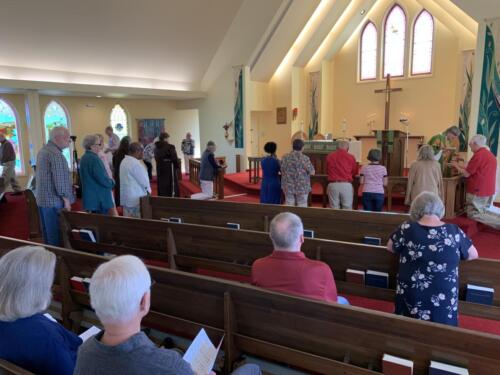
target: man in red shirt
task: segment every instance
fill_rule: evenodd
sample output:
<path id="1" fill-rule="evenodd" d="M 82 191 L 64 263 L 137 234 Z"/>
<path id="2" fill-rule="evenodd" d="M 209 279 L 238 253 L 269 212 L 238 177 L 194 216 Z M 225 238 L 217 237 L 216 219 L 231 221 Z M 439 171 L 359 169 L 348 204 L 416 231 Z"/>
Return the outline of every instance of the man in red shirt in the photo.
<path id="1" fill-rule="evenodd" d="M 336 302 L 344 304 L 349 304 L 344 297 L 337 297 L 337 291 L 335 281 L 331 270 L 328 265 L 322 262 L 306 258 L 304 253 L 300 251 L 304 239 L 302 222 L 298 216 L 292 213 L 286 212 L 277 215 L 270 223 L 270 235 L 274 248 L 273 253 L 267 257 L 256 260 L 252 267 L 252 283 L 257 286 L 281 292 L 329 302 Z"/>
<path id="2" fill-rule="evenodd" d="M 466 208 L 468 217 L 497 229 L 500 229 L 500 215 L 493 212 L 489 211 L 496 191 L 496 184 L 497 162 L 495 155 L 486 147 L 487 141 L 485 135 L 476 135 L 469 141 L 469 146 L 474 154 L 472 158 L 466 166 L 461 166 L 456 162 L 451 163 L 457 170 L 467 178 Z"/>
<path id="3" fill-rule="evenodd" d="M 337 150 L 329 154 L 326 160 L 329 185 L 327 190 L 329 198 L 330 206 L 333 208 L 352 209 L 353 199 L 353 188 L 352 183 L 354 176 L 356 176 L 358 168 L 354 156 L 348 153 L 349 147 L 349 143 L 346 141 L 339 141 Z"/>

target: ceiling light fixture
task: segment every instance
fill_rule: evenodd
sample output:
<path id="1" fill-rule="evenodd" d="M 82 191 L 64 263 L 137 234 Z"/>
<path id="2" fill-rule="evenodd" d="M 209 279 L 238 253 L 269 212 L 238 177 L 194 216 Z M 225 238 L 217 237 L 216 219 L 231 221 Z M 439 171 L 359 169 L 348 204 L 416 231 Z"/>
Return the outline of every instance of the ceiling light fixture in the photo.
<path id="1" fill-rule="evenodd" d="M 361 15 L 365 15 L 366 11 L 365 9 L 361 9 L 360 13 Z"/>
<path id="2" fill-rule="evenodd" d="M 101 95 L 97 95 L 96 98 L 102 98 L 102 96 Z"/>

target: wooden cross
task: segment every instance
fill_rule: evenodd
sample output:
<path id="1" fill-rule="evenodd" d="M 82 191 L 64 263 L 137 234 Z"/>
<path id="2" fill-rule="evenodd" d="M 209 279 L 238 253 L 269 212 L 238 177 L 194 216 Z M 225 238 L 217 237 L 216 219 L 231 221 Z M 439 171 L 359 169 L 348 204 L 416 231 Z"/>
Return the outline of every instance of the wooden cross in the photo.
<path id="1" fill-rule="evenodd" d="M 391 84 L 390 79 L 391 77 L 388 73 L 386 84 L 386 88 L 384 89 L 375 90 L 375 93 L 385 93 L 386 95 L 385 106 L 385 121 L 384 130 L 389 130 L 390 109 L 391 95 L 392 92 L 400 92 L 404 90 L 401 88 L 391 88 Z"/>

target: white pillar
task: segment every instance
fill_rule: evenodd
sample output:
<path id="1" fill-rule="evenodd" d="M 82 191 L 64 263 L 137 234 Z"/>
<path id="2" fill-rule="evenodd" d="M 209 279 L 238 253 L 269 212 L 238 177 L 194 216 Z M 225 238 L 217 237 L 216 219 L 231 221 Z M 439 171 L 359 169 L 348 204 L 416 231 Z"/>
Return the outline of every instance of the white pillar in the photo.
<path id="1" fill-rule="evenodd" d="M 36 163 L 36 156 L 38 152 L 42 147 L 44 143 L 44 130 L 40 107 L 39 92 L 30 90 L 25 95 L 25 105 L 28 136 L 30 155 L 30 164 L 33 165 Z"/>

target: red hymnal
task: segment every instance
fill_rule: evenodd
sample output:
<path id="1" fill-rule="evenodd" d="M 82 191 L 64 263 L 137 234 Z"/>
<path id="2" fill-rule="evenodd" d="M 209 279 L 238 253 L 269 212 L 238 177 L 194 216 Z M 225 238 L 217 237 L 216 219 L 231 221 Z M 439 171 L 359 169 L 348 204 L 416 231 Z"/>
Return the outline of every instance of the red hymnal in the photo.
<path id="1" fill-rule="evenodd" d="M 413 375 L 413 361 L 408 360 L 398 357 L 386 354 L 384 354 L 382 363 L 383 371 L 383 375 Z"/>
<path id="2" fill-rule="evenodd" d="M 75 290 L 82 292 L 87 292 L 87 291 L 83 282 L 83 278 L 75 276 L 70 279 L 70 281 L 71 287 Z"/>
<path id="3" fill-rule="evenodd" d="M 348 270 L 347 268 L 345 278 L 346 276 L 346 281 L 349 282 L 364 285 L 365 283 L 365 272 L 361 270 L 349 269 Z"/>

